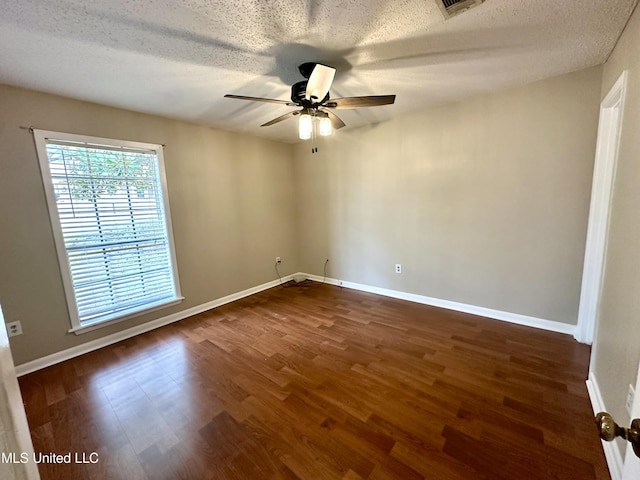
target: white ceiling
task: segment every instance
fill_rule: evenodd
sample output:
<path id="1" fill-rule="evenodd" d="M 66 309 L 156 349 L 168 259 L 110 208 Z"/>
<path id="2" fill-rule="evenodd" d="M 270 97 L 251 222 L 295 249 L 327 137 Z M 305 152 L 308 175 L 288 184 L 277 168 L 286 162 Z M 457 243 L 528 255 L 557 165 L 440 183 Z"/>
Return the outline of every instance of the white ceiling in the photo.
<path id="1" fill-rule="evenodd" d="M 397 94 L 395 105 L 337 112 L 350 128 L 382 121 L 410 111 L 472 95 L 570 72 L 605 62 L 638 0 L 488 0 L 478 7 L 445 21 L 433 0 L 45 0 L 0 0 L 0 82 L 90 101 L 288 141 L 296 141 L 296 127 L 294 119 L 261 129 L 259 125 L 293 108 L 274 104 L 246 102 L 222 98 L 225 93 L 285 99 L 290 97 L 290 85 L 303 79 L 297 70 L 298 64 L 315 60 L 338 68 L 331 97 L 385 94 Z"/>

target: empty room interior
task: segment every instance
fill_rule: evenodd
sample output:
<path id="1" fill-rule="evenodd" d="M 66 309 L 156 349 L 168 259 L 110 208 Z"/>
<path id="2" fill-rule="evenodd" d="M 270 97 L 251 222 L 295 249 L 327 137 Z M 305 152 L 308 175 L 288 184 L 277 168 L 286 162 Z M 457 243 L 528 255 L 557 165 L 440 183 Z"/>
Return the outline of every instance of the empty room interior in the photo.
<path id="1" fill-rule="evenodd" d="M 2 367 L 0 477 L 10 479 L 625 479 L 640 478 L 640 397 L 636 396 L 640 359 L 640 17 L 637 1 L 389 0 L 43 1 L 0 0 L 0 302 Z"/>

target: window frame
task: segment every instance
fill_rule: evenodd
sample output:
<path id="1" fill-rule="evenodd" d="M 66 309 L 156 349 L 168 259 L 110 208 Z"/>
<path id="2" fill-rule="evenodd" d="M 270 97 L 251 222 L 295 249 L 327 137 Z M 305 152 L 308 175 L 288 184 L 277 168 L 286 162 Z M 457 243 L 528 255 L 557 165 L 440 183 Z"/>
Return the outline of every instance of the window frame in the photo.
<path id="1" fill-rule="evenodd" d="M 64 289 L 71 326 L 68 332 L 78 334 L 85 333 L 171 306 L 181 303 L 184 298 L 181 293 L 175 249 L 163 152 L 163 145 L 66 133 L 46 130 L 32 129 L 48 208 L 48 212 Z M 78 143 L 80 145 L 103 146 L 110 149 L 134 149 L 147 150 L 155 152 L 158 164 L 158 173 L 164 210 L 164 219 L 166 229 L 171 271 L 175 288 L 175 297 L 145 304 L 135 311 L 122 314 L 104 320 L 83 324 L 80 321 L 68 256 L 63 233 L 47 151 L 47 140 Z"/>

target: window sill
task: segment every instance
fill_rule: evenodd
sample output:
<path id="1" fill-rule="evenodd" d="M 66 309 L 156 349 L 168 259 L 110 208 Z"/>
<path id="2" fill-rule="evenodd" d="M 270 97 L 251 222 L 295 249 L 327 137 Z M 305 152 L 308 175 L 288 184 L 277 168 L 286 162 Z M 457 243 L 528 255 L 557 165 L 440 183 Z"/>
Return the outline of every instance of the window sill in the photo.
<path id="1" fill-rule="evenodd" d="M 77 326 L 72 328 L 67 332 L 79 335 L 119 323 L 133 318 L 181 303 L 184 299 L 184 297 L 178 297 L 172 300 L 164 301 L 150 305 L 146 308 L 138 311 L 115 318 L 82 326 Z"/>

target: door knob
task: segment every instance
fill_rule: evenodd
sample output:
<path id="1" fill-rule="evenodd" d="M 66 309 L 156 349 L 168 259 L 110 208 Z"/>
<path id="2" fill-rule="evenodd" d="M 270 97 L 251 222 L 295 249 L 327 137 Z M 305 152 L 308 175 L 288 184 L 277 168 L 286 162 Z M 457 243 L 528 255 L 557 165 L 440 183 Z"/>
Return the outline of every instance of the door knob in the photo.
<path id="1" fill-rule="evenodd" d="M 599 430 L 599 435 L 602 440 L 611 441 L 618 437 L 624 438 L 631 443 L 636 456 L 640 457 L 640 419 L 633 419 L 629 429 L 621 427 L 616 424 L 612 416 L 606 412 L 600 412 L 594 418 Z"/>

